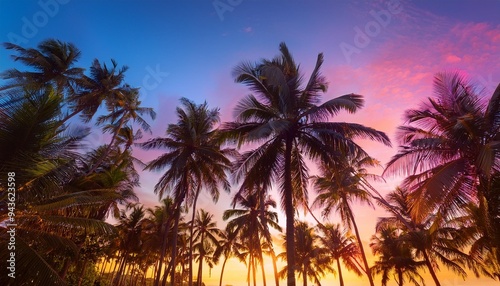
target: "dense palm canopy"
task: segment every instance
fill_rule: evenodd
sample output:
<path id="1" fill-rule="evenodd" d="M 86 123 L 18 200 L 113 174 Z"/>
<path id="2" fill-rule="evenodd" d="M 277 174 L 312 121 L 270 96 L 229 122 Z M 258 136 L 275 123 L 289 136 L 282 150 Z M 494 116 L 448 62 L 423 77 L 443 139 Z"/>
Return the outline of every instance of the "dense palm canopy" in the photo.
<path id="1" fill-rule="evenodd" d="M 381 228 L 372 238 L 372 242 L 370 244 L 374 254 L 379 256 L 378 262 L 377 260 L 372 268 L 373 274 L 382 274 L 381 285 L 386 286 L 391 276 L 391 272 L 395 272 L 395 279 L 398 285 L 402 286 L 406 280 L 413 283 L 415 285 L 423 285 L 424 283 L 423 277 L 419 274 L 419 270 L 425 265 L 424 262 L 415 260 L 411 247 L 408 247 L 407 241 L 401 238 L 401 234 L 397 229 L 390 227 Z"/>
<path id="2" fill-rule="evenodd" d="M 223 220 L 229 220 L 226 226 L 226 230 L 229 234 L 234 235 L 234 239 L 246 248 L 248 260 L 248 271 L 254 273 L 254 284 L 256 283 L 255 278 L 256 265 L 260 263 L 262 271 L 264 285 L 266 285 L 265 275 L 263 265 L 264 265 L 263 256 L 263 245 L 272 245 L 272 240 L 269 227 L 281 232 L 281 228 L 278 223 L 278 216 L 276 212 L 269 210 L 270 207 L 276 207 L 276 202 L 269 197 L 265 198 L 258 193 L 253 193 L 245 197 L 241 196 L 237 196 L 234 201 L 238 204 L 239 208 L 236 208 L 224 211 L 223 216 Z M 250 274 L 247 277 L 249 283 Z"/>
<path id="3" fill-rule="evenodd" d="M 11 223 L 15 222 L 16 280 L 1 274 L 0 285 L 149 285 L 151 272 L 156 285 L 193 283 L 193 262 L 198 262 L 198 284 L 206 280 L 204 264 L 212 268 L 224 255 L 223 270 L 231 256 L 246 264 L 248 284 L 257 284 L 256 272 L 261 272 L 264 286 L 266 282 L 265 255 L 272 257 L 276 286 L 279 281 L 272 231 L 282 231 L 270 192 L 277 188 L 286 217 L 285 251 L 278 256 L 287 264 L 279 274 L 294 286 L 296 277 L 320 285 L 336 268 L 342 286 L 345 269 L 358 274 L 381 275 L 383 285 L 393 278 L 397 283 L 423 284 L 421 274 L 428 271 L 438 286 L 441 266 L 445 266 L 465 278 L 469 269 L 476 275 L 500 279 L 500 178 L 499 167 L 500 85 L 489 98 L 458 74 L 438 74 L 435 80 L 435 95 L 419 108 L 406 111 L 406 123 L 398 129 L 399 151 L 388 164 L 384 175 L 407 175 L 400 188 L 383 197 L 369 182 L 381 178 L 370 173 L 379 163 L 354 141 L 367 138 L 390 146 L 389 138 L 380 131 L 358 124 L 333 121 L 340 112 L 355 113 L 364 105 L 363 96 L 350 94 L 321 101 L 328 84 L 320 72 L 324 58 L 320 53 L 309 78 L 305 78 L 285 44 L 281 44 L 279 56 L 254 63 L 243 62 L 232 71 L 235 81 L 247 85 L 252 93 L 240 100 L 234 111 L 234 121 L 220 124 L 220 110 L 182 98 L 176 111 L 177 121 L 166 126 L 166 134 L 137 144 L 144 132 L 154 133 L 147 119 L 155 117 L 155 110 L 141 106 L 140 89 L 128 85 L 125 80 L 126 67 L 120 67 L 113 59 L 109 65 L 95 58 L 88 71 L 77 64 L 81 53 L 73 44 L 50 39 L 31 49 L 8 43 L 3 46 L 14 53 L 13 59 L 26 67 L 1 72 L 0 97 L 0 245 L 5 246 L 10 242 Z M 377 260 L 370 266 L 364 254 L 362 241 L 353 210 L 354 204 L 371 204 L 374 199 L 389 215 L 378 219 L 371 245 Z M 227 222 L 225 232 L 216 227 L 216 216 L 204 210 L 195 210 L 200 192 L 208 192 L 215 203 L 220 193 L 235 188 L 231 207 L 221 218 Z M 136 193 L 142 169 L 163 172 L 153 191 L 163 199 L 157 207 L 142 205 Z M 308 201 L 311 196 L 324 218 L 341 221 L 342 226 L 317 221 L 316 228 L 295 220 L 296 211 L 302 207 L 310 211 Z M 133 151 L 137 145 L 147 150 L 160 149 L 166 152 L 144 165 Z M 109 133 L 108 141 L 97 147 L 88 137 L 89 132 Z M 9 247 L 1 247 L 0 256 L 4 262 L 11 255 Z M 311 163 L 318 166 L 318 176 L 309 177 Z M 223 144 L 234 144 L 243 150 L 241 154 Z M 15 185 L 15 205 L 10 201 L 13 181 Z M 315 194 L 307 192 L 311 180 Z M 234 186 L 228 181 L 231 174 L 234 179 Z"/>
<path id="4" fill-rule="evenodd" d="M 216 202 L 219 198 L 219 185 L 228 192 L 230 187 L 226 175 L 232 165 L 228 156 L 233 154 L 232 149 L 223 149 L 221 146 L 216 125 L 219 121 L 219 109 L 209 109 L 207 103 L 198 105 L 185 98 L 181 99 L 182 107 L 178 107 L 176 111 L 178 118 L 177 124 L 170 124 L 167 129 L 165 138 L 154 138 L 140 145 L 146 150 L 155 149 L 167 149 L 166 153 L 148 163 L 145 169 L 156 170 L 168 169 L 160 178 L 155 187 L 155 193 L 162 197 L 166 191 L 173 192 L 173 196 L 177 215 L 176 222 L 180 215 L 180 209 L 186 199 L 186 206 L 195 203 L 201 188 L 205 188 Z M 173 262 L 175 266 L 175 254 L 172 252 Z M 175 250 L 175 241 L 173 249 Z"/>
<path id="5" fill-rule="evenodd" d="M 498 182 L 500 174 L 499 142 L 500 136 L 500 84 L 489 99 L 464 78 L 458 74 L 437 74 L 434 83 L 435 97 L 431 98 L 418 109 L 406 110 L 406 124 L 399 128 L 400 147 L 398 153 L 390 160 L 385 171 L 386 174 L 401 174 L 408 175 L 402 186 L 409 191 L 410 211 L 416 222 L 422 223 L 429 214 L 437 213 L 437 224 L 459 217 L 472 208 L 478 208 L 478 215 L 475 223 L 482 226 L 475 233 L 481 237 L 483 253 L 478 256 L 489 256 L 495 262 L 490 265 L 499 265 L 499 237 L 495 227 L 498 226 L 500 214 L 498 201 L 499 193 Z M 500 273 L 498 267 L 493 267 L 491 273 Z"/>
<path id="6" fill-rule="evenodd" d="M 234 111 L 235 121 L 224 124 L 227 138 L 234 140 L 240 145 L 244 143 L 259 144 L 255 148 L 242 154 L 236 163 L 235 178 L 242 182 L 242 189 L 260 185 L 266 191 L 274 181 L 278 186 L 281 197 L 281 204 L 287 216 L 286 231 L 288 241 L 287 262 L 294 266 L 294 219 L 295 207 L 307 205 L 307 189 L 308 169 L 305 159 L 332 161 L 338 151 L 365 153 L 353 140 L 357 138 L 366 138 L 390 145 L 389 139 L 384 133 L 359 124 L 329 121 L 342 110 L 352 113 L 358 111 L 363 105 L 362 95 L 350 94 L 331 99 L 320 104 L 321 95 L 326 91 L 327 85 L 326 79 L 321 75 L 320 70 L 323 63 L 323 55 L 319 53 L 314 69 L 306 83 L 286 45 L 282 43 L 280 47 L 281 54 L 270 60 L 265 59 L 258 63 L 243 62 L 232 71 L 235 80 L 248 86 L 253 93 L 240 101 Z M 296 285 L 292 266 L 288 273 L 288 285 Z"/>
<path id="7" fill-rule="evenodd" d="M 362 275 L 359 265 L 358 259 L 361 259 L 361 253 L 359 247 L 355 241 L 355 237 L 346 230 L 342 230 L 339 224 L 334 225 L 328 224 L 318 227 L 322 234 L 319 236 L 319 240 L 331 257 L 336 262 L 340 285 L 344 286 L 341 264 L 341 261 L 347 269 L 360 276 Z"/>
<path id="8" fill-rule="evenodd" d="M 330 256 L 329 249 L 322 247 L 319 243 L 319 238 L 314 227 L 309 226 L 307 222 L 296 221 L 295 234 L 294 238 L 296 241 L 295 255 L 296 255 L 295 265 L 287 264 L 280 273 L 281 277 L 286 277 L 288 269 L 292 267 L 301 279 L 302 277 L 303 285 L 306 286 L 309 279 L 318 285 L 321 286 L 320 278 L 329 272 L 334 272 L 334 270 L 330 264 L 332 256 Z M 286 259 L 286 253 L 281 253 L 279 257 Z M 284 245 L 289 243 L 285 236 Z"/>

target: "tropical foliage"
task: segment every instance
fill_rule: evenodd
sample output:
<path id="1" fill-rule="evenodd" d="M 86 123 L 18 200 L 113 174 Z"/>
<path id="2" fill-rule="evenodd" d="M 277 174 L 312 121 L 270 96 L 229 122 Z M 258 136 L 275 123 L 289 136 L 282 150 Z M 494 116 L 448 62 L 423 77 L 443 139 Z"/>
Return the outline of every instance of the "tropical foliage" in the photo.
<path id="1" fill-rule="evenodd" d="M 15 280 L 2 272 L 0 285 L 203 285 L 215 266 L 222 261 L 219 286 L 228 279 L 224 273 L 234 260 L 245 264 L 247 285 L 269 284 L 266 265 L 272 261 L 275 286 L 283 279 L 291 286 L 301 279 L 302 284 L 346 284 L 346 270 L 362 277 L 372 285 L 389 283 L 423 285 L 428 274 L 435 285 L 441 285 L 443 267 L 466 279 L 469 273 L 500 280 L 500 85 L 492 95 L 484 94 L 456 72 L 435 75 L 435 93 L 419 107 L 405 111 L 405 122 L 398 129 L 398 151 L 387 164 L 383 176 L 404 176 L 401 186 L 383 196 L 371 183 L 384 181 L 383 177 L 372 173 L 381 164 L 359 145 L 357 139 L 368 139 L 390 146 L 389 138 L 382 132 L 360 124 L 333 121 L 340 112 L 357 113 L 365 103 L 361 95 L 349 94 L 321 101 L 327 90 L 327 80 L 320 74 L 324 56 L 320 53 L 307 81 L 284 42 L 279 45 L 279 56 L 254 63 L 242 62 L 233 69 L 234 80 L 248 87 L 251 93 L 239 101 L 235 108 L 233 122 L 220 122 L 220 110 L 182 97 L 175 111 L 177 122 L 164 124 L 165 136 L 142 139 L 144 135 L 155 135 L 150 120 L 155 119 L 156 111 L 141 104 L 141 90 L 126 83 L 127 67 L 94 59 L 88 70 L 78 65 L 81 53 L 74 44 L 50 39 L 31 49 L 8 43 L 4 46 L 25 69 L 9 69 L 0 74 L 0 257 L 5 262 L 15 254 Z M 360 204 L 381 208 L 388 214 L 379 218 L 372 237 L 362 237 L 355 207 Z M 142 204 L 136 194 L 144 171 L 162 172 L 153 190 L 160 200 L 156 206 Z M 232 200 L 220 214 L 196 207 L 201 194 L 206 194 L 216 203 L 222 191 L 232 191 Z M 143 163 L 135 148 L 163 151 L 156 159 Z M 287 221 L 281 226 L 276 202 L 271 196 L 276 190 Z M 299 208 L 312 214 L 316 226 L 299 217 Z M 370 265 L 365 252 L 367 240 L 376 260 Z M 314 176 L 308 175 L 312 165 L 319 172 Z M 314 217 L 314 210 L 320 210 L 321 220 Z"/>

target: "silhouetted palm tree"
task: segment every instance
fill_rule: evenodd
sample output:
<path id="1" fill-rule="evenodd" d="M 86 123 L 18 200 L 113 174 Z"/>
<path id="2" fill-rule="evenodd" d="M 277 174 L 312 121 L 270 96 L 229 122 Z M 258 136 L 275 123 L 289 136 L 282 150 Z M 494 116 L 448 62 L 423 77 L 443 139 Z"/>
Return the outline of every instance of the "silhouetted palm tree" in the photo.
<path id="1" fill-rule="evenodd" d="M 287 241 L 287 262 L 291 265 L 295 265 L 294 248 L 294 215 L 296 206 L 307 205 L 306 189 L 308 174 L 305 159 L 322 160 L 329 160 L 333 154 L 341 149 L 362 151 L 360 147 L 351 140 L 355 138 L 367 138 L 390 145 L 388 137 L 383 133 L 359 124 L 350 123 L 330 122 L 331 117 L 343 110 L 353 113 L 363 106 L 363 98 L 359 95 L 351 94 L 332 99 L 319 105 L 321 93 L 325 92 L 327 84 L 325 78 L 321 76 L 320 69 L 323 62 L 323 55 L 319 54 L 313 72 L 305 85 L 299 69 L 285 44 L 280 43 L 280 55 L 271 60 L 264 60 L 255 64 L 245 62 L 237 66 L 233 72 L 236 81 L 247 85 L 255 94 L 250 95 L 241 100 L 235 110 L 235 122 L 224 123 L 227 138 L 234 140 L 240 145 L 244 143 L 259 143 L 258 147 L 244 153 L 236 164 L 235 179 L 242 179 L 242 188 L 259 186 L 266 191 L 274 181 L 280 186 L 281 202 L 287 218 L 286 227 Z M 289 286 L 295 286 L 295 278 L 293 268 L 289 266 L 287 278 Z"/>
<path id="2" fill-rule="evenodd" d="M 293 266 L 288 263 L 280 272 L 280 277 L 285 278 L 288 272 L 288 268 L 292 266 L 299 277 L 302 277 L 304 286 L 307 286 L 308 279 L 311 279 L 317 285 L 321 286 L 320 277 L 325 275 L 328 271 L 334 273 L 335 271 L 330 265 L 331 258 L 328 249 L 324 248 L 319 245 L 319 239 L 315 231 L 314 227 L 310 227 L 307 222 L 301 222 L 297 221 L 295 229 L 296 249 L 295 247 L 296 262 Z M 281 253 L 278 257 L 286 259 L 286 253 Z M 284 240 L 285 247 L 288 242 L 285 235 L 285 242 Z"/>
<path id="3" fill-rule="evenodd" d="M 269 210 L 269 207 L 276 207 L 276 202 L 269 197 L 265 201 L 261 201 L 260 193 L 253 193 L 245 197 L 237 195 L 233 201 L 241 207 L 237 209 L 230 209 L 223 212 L 223 220 L 229 220 L 226 227 L 229 233 L 234 233 L 242 244 L 246 246 L 248 253 L 249 265 L 248 263 L 249 270 L 255 271 L 254 267 L 256 263 L 251 263 L 251 261 L 260 263 L 263 266 L 263 256 L 262 243 L 272 244 L 272 240 L 270 239 L 269 226 L 281 232 L 281 228 L 278 224 L 278 220 L 277 213 Z M 266 284 L 264 270 L 263 272 L 263 283 Z M 262 215 L 261 206 L 263 206 L 264 212 Z"/>
<path id="4" fill-rule="evenodd" d="M 371 284 L 373 284 L 373 280 L 371 275 L 366 256 L 352 208 L 352 204 L 356 201 L 372 205 L 371 200 L 372 196 L 367 190 L 367 178 L 376 178 L 376 176 L 367 172 L 366 168 L 369 167 L 377 166 L 378 162 L 372 158 L 362 153 L 340 156 L 336 162 L 332 164 L 323 164 L 320 170 L 322 175 L 312 177 L 315 190 L 318 194 L 313 204 L 317 206 L 323 207 L 322 215 L 328 217 L 332 211 L 339 213 L 343 223 L 350 228 L 352 227 L 355 233 L 364 265 L 364 269 Z"/>
<path id="5" fill-rule="evenodd" d="M 169 124 L 165 138 L 155 138 L 139 145 L 147 150 L 154 149 L 166 149 L 167 152 L 147 164 L 146 170 L 161 170 L 166 167 L 170 168 L 161 177 L 159 181 L 155 186 L 155 193 L 162 197 L 165 192 L 173 192 L 176 214 L 173 243 L 172 262 L 175 266 L 176 233 L 181 207 L 186 198 L 188 207 L 194 201 L 195 203 L 202 186 L 210 193 L 214 201 L 218 201 L 219 193 L 219 185 L 228 192 L 230 187 L 226 174 L 232 164 L 226 155 L 230 155 L 232 151 L 228 149 L 222 149 L 217 134 L 218 132 L 215 125 L 219 120 L 219 109 L 209 109 L 207 103 L 198 105 L 185 98 L 181 98 L 182 107 L 178 107 L 176 111 L 178 118 L 177 124 Z M 171 274 L 173 284 L 175 272 Z"/>
<path id="6" fill-rule="evenodd" d="M 357 259 L 361 258 L 361 252 L 355 241 L 355 238 L 346 230 L 342 230 L 339 224 L 334 225 L 330 224 L 318 227 L 322 234 L 319 239 L 325 249 L 327 249 L 332 259 L 336 261 L 340 285 L 344 286 L 344 284 L 341 266 L 341 261 L 347 269 L 354 272 L 361 277 L 362 274 Z"/>
<path id="7" fill-rule="evenodd" d="M 74 93 L 74 84 L 82 78 L 84 69 L 74 66 L 82 53 L 74 44 L 62 42 L 54 39 L 49 39 L 39 43 L 36 49 L 32 48 L 28 49 L 22 47 L 11 43 L 5 43 L 4 47 L 9 50 L 17 51 L 17 55 L 12 56 L 14 61 L 18 61 L 34 70 L 32 71 L 20 71 L 16 69 L 9 69 L 1 74 L 2 79 L 11 80 L 4 86 L 0 88 L 0 90 L 15 88 L 27 88 L 35 90 L 51 85 L 55 88 L 56 93 L 62 96 L 65 91 L 70 98 Z"/>
<path id="8" fill-rule="evenodd" d="M 412 248 L 405 239 L 401 238 L 399 230 L 389 226 L 384 228 L 379 229 L 376 235 L 373 236 L 370 245 L 374 254 L 379 256 L 379 259 L 372 268 L 373 274 L 382 274 L 381 286 L 386 286 L 389 280 L 391 271 L 394 271 L 397 276 L 395 279 L 399 286 L 403 286 L 406 279 L 416 285 L 424 284 L 423 277 L 419 274 L 419 270 L 425 266 L 425 262 L 421 261 L 416 261 L 412 251 Z M 420 283 L 416 280 L 419 279 Z"/>
<path id="9" fill-rule="evenodd" d="M 203 264 L 204 260 L 210 253 L 212 255 L 219 243 L 219 239 L 223 236 L 223 232 L 218 228 L 216 223 L 213 219 L 213 215 L 209 213 L 202 209 L 200 209 L 197 213 L 196 217 L 194 221 L 194 228 L 193 239 L 196 243 L 197 246 L 194 248 L 198 250 L 198 260 L 199 264 L 198 269 L 197 282 L 198 286 L 202 286 L 202 276 Z M 212 263 L 216 261 L 210 261 Z"/>

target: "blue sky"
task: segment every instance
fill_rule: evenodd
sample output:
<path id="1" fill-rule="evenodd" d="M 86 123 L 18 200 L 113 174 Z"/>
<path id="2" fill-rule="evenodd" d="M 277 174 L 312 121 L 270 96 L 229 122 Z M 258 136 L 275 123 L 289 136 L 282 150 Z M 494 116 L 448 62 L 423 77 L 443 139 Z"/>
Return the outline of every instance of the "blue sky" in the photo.
<path id="1" fill-rule="evenodd" d="M 401 124 L 401 115 L 406 108 L 414 107 L 426 97 L 432 95 L 432 78 L 436 72 L 459 71 L 477 83 L 490 95 L 500 80 L 500 0 L 465 1 L 395 0 L 374 1 L 362 0 L 345 1 L 327 0 L 227 0 L 95 1 L 66 0 L 14 1 L 0 0 L 0 42 L 13 41 L 25 47 L 35 47 L 40 41 L 51 38 L 74 43 L 83 53 L 78 65 L 88 69 L 92 60 L 96 58 L 109 64 L 113 58 L 121 65 L 127 65 L 126 82 L 133 86 L 142 86 L 143 105 L 155 108 L 159 116 L 153 124 L 153 136 L 162 136 L 168 123 L 174 123 L 174 109 L 180 97 L 187 97 L 197 102 L 208 101 L 209 105 L 220 107 L 223 120 L 231 120 L 232 108 L 238 100 L 249 92 L 246 88 L 233 82 L 231 71 L 238 63 L 272 57 L 277 54 L 279 42 L 285 41 L 306 75 L 312 69 L 318 53 L 323 52 L 325 56 L 323 72 L 330 83 L 325 99 L 351 92 L 362 94 L 366 99 L 366 107 L 356 116 L 341 115 L 338 119 L 359 122 L 383 131 L 393 137 L 397 125 Z M 368 240 L 374 229 L 375 218 L 382 212 L 359 206 L 356 212 L 362 222 L 362 236 Z M 153 204 L 157 198 L 151 191 L 159 175 L 145 172 L 142 176 L 142 188 L 137 191 L 144 203 Z M 369 153 L 384 163 L 396 152 L 396 148 L 383 147 L 378 144 L 362 142 Z M 200 207 L 209 208 L 219 217 L 222 210 L 228 207 L 229 196 L 223 196 L 216 209 L 203 194 Z M 0 48 L 0 71 L 17 66 L 10 58 L 11 52 Z M 399 178 L 389 178 L 388 183 L 377 186 L 382 193 L 388 192 L 399 182 Z M 160 153 L 150 152 L 137 152 L 146 161 L 154 158 Z M 363 285 L 363 280 L 352 279 L 352 285 Z M 230 9 L 221 13 L 215 6 Z M 352 49 L 348 56 L 342 46 Z M 93 138 L 107 139 L 95 134 Z M 460 283 L 451 279 L 447 282 Z M 384 15 L 377 20 L 376 15 Z"/>

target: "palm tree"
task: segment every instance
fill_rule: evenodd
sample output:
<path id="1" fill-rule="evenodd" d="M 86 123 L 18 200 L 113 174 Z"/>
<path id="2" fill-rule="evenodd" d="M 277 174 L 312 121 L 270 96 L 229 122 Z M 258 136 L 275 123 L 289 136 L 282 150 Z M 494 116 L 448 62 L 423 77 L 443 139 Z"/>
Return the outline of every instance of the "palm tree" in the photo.
<path id="1" fill-rule="evenodd" d="M 38 44 L 37 49 L 26 49 L 20 46 L 10 43 L 5 43 L 4 47 L 9 50 L 17 51 L 17 55 L 13 56 L 14 61 L 19 61 L 25 65 L 33 69 L 33 71 L 20 71 L 16 69 L 9 69 L 1 74 L 1 78 L 11 81 L 4 86 L 0 88 L 0 90 L 23 87 L 24 88 L 28 87 L 35 90 L 49 85 L 53 85 L 57 94 L 62 94 L 66 91 L 69 97 L 74 93 L 73 86 L 83 75 L 84 69 L 74 66 L 80 57 L 81 52 L 74 44 L 62 42 L 54 39 L 48 39 Z"/>
<path id="2" fill-rule="evenodd" d="M 418 273 L 420 268 L 424 267 L 425 262 L 421 261 L 416 261 L 411 248 L 405 239 L 401 239 L 400 232 L 396 229 L 389 226 L 378 230 L 377 234 L 372 237 L 372 241 L 370 244 L 374 254 L 379 255 L 379 259 L 372 268 L 374 274 L 382 274 L 381 286 L 386 286 L 389 279 L 389 275 L 393 270 L 397 276 L 397 282 L 399 286 L 404 285 L 405 278 L 416 285 L 420 285 L 416 279 L 418 278 L 423 285 L 424 283 L 423 277 Z"/>
<path id="3" fill-rule="evenodd" d="M 323 164 L 320 169 L 322 175 L 312 177 L 315 190 L 318 194 L 313 205 L 323 207 L 322 215 L 327 218 L 333 210 L 339 213 L 342 221 L 347 226 L 354 229 L 364 265 L 364 270 L 371 284 L 373 285 L 373 281 L 369 266 L 351 205 L 356 201 L 370 205 L 372 196 L 367 190 L 367 178 L 376 178 L 376 176 L 368 173 L 366 169 L 368 167 L 378 166 L 378 162 L 372 158 L 362 153 L 340 156 L 336 162 L 332 164 Z"/>
<path id="4" fill-rule="evenodd" d="M 360 258 L 361 254 L 359 247 L 355 242 L 355 238 L 346 230 L 341 230 L 339 223 L 335 225 L 329 224 L 325 225 L 318 228 L 322 232 L 322 236 L 319 236 L 319 240 L 325 249 L 327 249 L 332 258 L 336 261 L 339 278 L 339 282 L 341 286 L 344 286 L 344 284 L 341 267 L 341 260 L 346 268 L 354 272 L 360 277 L 362 274 L 359 267 L 359 262 L 356 260 Z"/>
<path id="5" fill-rule="evenodd" d="M 100 125 L 108 121 L 111 123 L 105 126 L 104 131 L 111 131 L 113 135 L 110 142 L 97 162 L 92 167 L 89 174 L 95 171 L 107 157 L 113 148 L 116 148 L 115 142 L 120 142 L 120 136 L 123 131 L 123 129 L 129 121 L 137 122 L 143 130 L 151 132 L 150 126 L 142 116 L 147 113 L 154 121 L 156 114 L 152 108 L 141 107 L 140 105 L 138 89 L 128 87 L 122 90 L 122 98 L 109 114 L 100 116 L 97 120 L 97 124 Z"/>
<path id="6" fill-rule="evenodd" d="M 36 285 L 64 285 L 64 271 L 58 272 L 61 268 L 55 258 L 59 257 L 68 258 L 76 257 L 81 247 L 75 243 L 83 235 L 109 237 L 114 233 L 114 227 L 90 215 L 89 209 L 101 206 L 107 197 L 88 190 L 72 192 L 66 188 L 78 172 L 78 162 L 81 156 L 76 151 L 80 148 L 80 143 L 87 133 L 85 130 L 68 130 L 59 124 L 60 108 L 63 99 L 49 87 L 36 91 L 29 91 L 23 96 L 24 100 L 6 103 L 6 108 L 0 109 L 0 172 L 5 178 L 9 172 L 15 173 L 16 191 L 16 262 L 16 270 L 24 275 L 16 278 L 16 283 Z M 6 224 L 10 221 L 7 211 L 7 186 L 2 184 L 0 190 L 2 205 L 0 215 L 1 228 L 0 239 L 5 246 L 9 240 Z M 0 252 L 1 257 L 8 257 L 7 248 L 3 248 Z M 3 280 L 8 276 L 2 276 L 0 283 L 6 285 L 11 282 Z"/>
<path id="7" fill-rule="evenodd" d="M 64 119 L 67 120 L 76 114 L 80 113 L 83 120 L 88 122 L 92 119 L 99 108 L 104 102 L 108 112 L 113 112 L 115 107 L 120 104 L 124 97 L 123 92 L 128 87 L 124 83 L 125 73 L 129 67 L 124 66 L 119 69 L 116 60 L 112 60 L 110 69 L 105 63 L 101 64 L 100 60 L 94 59 L 90 68 L 90 76 L 85 75 L 78 82 L 78 91 L 73 97 L 69 98 L 73 108 L 73 112 Z"/>
<path id="8" fill-rule="evenodd" d="M 202 285 L 202 272 L 204 259 L 207 257 L 210 252 L 214 252 L 218 244 L 220 237 L 223 236 L 223 232 L 218 228 L 216 223 L 213 219 L 213 215 L 209 213 L 202 209 L 200 209 L 197 213 L 196 217 L 193 223 L 194 227 L 193 240 L 197 243 L 197 247 L 199 256 L 198 259 L 199 263 L 197 285 L 200 286 Z"/>
<path id="9" fill-rule="evenodd" d="M 482 237 L 492 245 L 490 254 L 498 260 L 496 264 L 500 266 L 500 241 L 495 233 L 494 225 L 498 223 L 499 210 L 494 206 L 498 199 L 498 191 L 494 187 L 494 182 L 500 172 L 498 141 L 500 137 L 500 84 L 488 100 L 469 82 L 457 73 L 436 75 L 434 82 L 435 97 L 431 98 L 418 109 L 406 110 L 406 124 L 399 127 L 400 150 L 388 164 L 384 174 L 399 174 L 408 175 L 402 186 L 409 191 L 411 214 L 415 221 L 420 223 L 431 213 L 438 213 L 438 225 L 442 221 L 448 221 L 461 214 L 471 204 L 476 204 L 481 212 Z"/>
<path id="10" fill-rule="evenodd" d="M 320 277 L 325 275 L 328 272 L 334 272 L 334 269 L 330 265 L 331 258 L 329 254 L 329 250 L 320 246 L 318 243 L 318 237 L 315 231 L 314 227 L 310 227 L 307 222 L 301 222 L 297 221 L 295 231 L 296 247 L 295 251 L 296 257 L 296 263 L 293 267 L 298 274 L 302 277 L 304 286 L 307 286 L 308 278 L 318 285 L 321 286 Z M 286 277 L 288 269 L 292 266 L 288 263 L 279 274 L 282 278 Z M 283 252 L 279 257 L 286 258 Z M 285 246 L 288 242 L 285 237 Z"/>
<path id="11" fill-rule="evenodd" d="M 219 120 L 219 109 L 209 109 L 207 103 L 198 105 L 185 98 L 181 98 L 182 108 L 178 107 L 176 111 L 178 118 L 177 124 L 169 124 L 165 138 L 155 138 L 139 145 L 147 150 L 154 149 L 166 149 L 167 152 L 147 164 L 146 170 L 161 170 L 168 167 L 168 171 L 163 174 L 155 187 L 155 191 L 161 198 L 166 191 L 173 192 L 176 214 L 171 262 L 175 266 L 176 255 L 174 251 L 176 247 L 176 236 L 181 207 L 186 198 L 188 206 L 197 199 L 197 195 L 203 186 L 210 194 L 215 202 L 219 196 L 219 185 L 228 192 L 230 187 L 226 174 L 232 164 L 225 154 L 230 154 L 231 150 L 221 149 L 215 125 Z M 171 277 L 174 284 L 175 269 L 173 267 Z"/>
<path id="12" fill-rule="evenodd" d="M 313 160 L 329 160 L 333 154 L 341 149 L 362 151 L 360 147 L 353 142 L 353 138 L 367 138 L 390 145 L 389 138 L 382 132 L 354 123 L 329 122 L 330 118 L 343 110 L 353 113 L 363 106 L 362 96 L 353 94 L 338 97 L 319 105 L 321 93 L 326 91 L 327 84 L 325 78 L 321 76 L 320 69 L 323 62 L 323 55 L 319 54 L 313 71 L 307 83 L 304 85 L 301 73 L 286 45 L 281 42 L 280 47 L 281 55 L 271 60 L 263 60 L 259 63 L 253 64 L 245 62 L 237 66 L 233 72 L 236 81 L 247 85 L 255 94 L 249 95 L 240 101 L 235 110 L 235 122 L 224 123 L 227 139 L 235 140 L 240 147 L 243 143 L 258 143 L 259 147 L 245 152 L 237 162 L 235 174 L 236 179 L 242 179 L 243 187 L 261 186 L 263 190 L 267 190 L 272 182 L 276 182 L 280 186 L 281 204 L 286 213 L 287 261 L 290 265 L 295 265 L 294 248 L 294 215 L 296 206 L 307 204 L 306 190 L 308 171 L 305 161 L 307 157 Z M 288 267 L 287 284 L 291 286 L 295 285 L 294 267 Z"/>
<path id="13" fill-rule="evenodd" d="M 389 227 L 400 231 L 400 239 L 406 239 L 408 246 L 414 249 L 416 258 L 422 258 L 426 265 L 436 285 L 441 285 L 436 275 L 435 270 L 438 261 L 456 273 L 465 277 L 467 272 L 460 265 L 472 265 L 471 258 L 460 249 L 468 247 L 468 241 L 462 235 L 458 223 L 454 227 L 455 222 L 451 221 L 445 224 L 438 224 L 439 221 L 436 215 L 429 214 L 421 223 L 416 223 L 410 213 L 410 206 L 409 191 L 398 187 L 392 192 L 388 194 L 386 199 L 392 206 L 392 208 L 386 208 L 388 212 L 392 212 L 392 216 L 388 217 L 379 218 L 376 228 L 379 229 Z M 397 214 L 393 214 L 396 210 Z M 401 221 L 402 217 L 405 221 Z"/>
<path id="14" fill-rule="evenodd" d="M 245 249 L 245 245 L 239 242 L 239 238 L 234 230 L 228 230 L 227 227 L 221 235 L 218 245 L 217 249 L 215 251 L 214 256 L 216 260 L 220 259 L 220 255 L 224 255 L 224 260 L 222 265 L 219 283 L 219 286 L 222 286 L 223 277 L 226 264 L 228 259 L 233 256 L 237 258 L 244 263 L 245 259 L 244 256 L 240 254 L 240 250 Z"/>
<path id="15" fill-rule="evenodd" d="M 125 273 L 124 271 L 126 264 L 132 262 L 133 254 L 139 253 L 142 245 L 141 237 L 142 235 L 145 212 L 143 206 L 133 206 L 129 214 L 124 210 L 121 211 L 121 215 L 119 219 L 119 223 L 117 227 L 119 231 L 121 239 L 121 248 L 122 256 L 117 275 L 115 278 L 115 285 L 121 285 L 123 277 Z"/>
<path id="16" fill-rule="evenodd" d="M 431 98 L 418 109 L 407 110 L 405 114 L 406 124 L 399 127 L 398 137 L 401 145 L 398 152 L 387 165 L 385 174 L 397 174 L 408 175 L 402 186 L 410 191 L 412 216 L 419 222 L 430 213 L 439 213 L 443 219 L 455 215 L 467 202 L 476 202 L 488 213 L 487 201 L 491 199 L 491 180 L 500 170 L 500 153 L 496 147 L 500 133 L 500 84 L 487 103 L 468 81 L 458 74 L 436 74 L 434 82 L 436 97 Z"/>
<path id="17" fill-rule="evenodd" d="M 233 201 L 242 207 L 238 209 L 232 209 L 224 211 L 223 216 L 223 220 L 229 220 L 226 227 L 227 231 L 237 236 L 242 244 L 246 246 L 248 253 L 249 262 L 248 267 L 255 272 L 252 268 L 255 264 L 249 261 L 258 261 L 263 267 L 263 256 L 262 243 L 264 242 L 268 245 L 272 245 L 271 236 L 269 232 L 269 226 L 281 232 L 281 228 L 278 224 L 278 217 L 276 212 L 268 211 L 269 207 L 276 207 L 276 202 L 269 197 L 265 201 L 261 201 L 261 193 L 252 193 L 245 197 L 237 195 Z M 262 271 L 263 282 L 266 286 L 264 271 Z M 262 208 L 264 209 L 263 215 Z"/>

